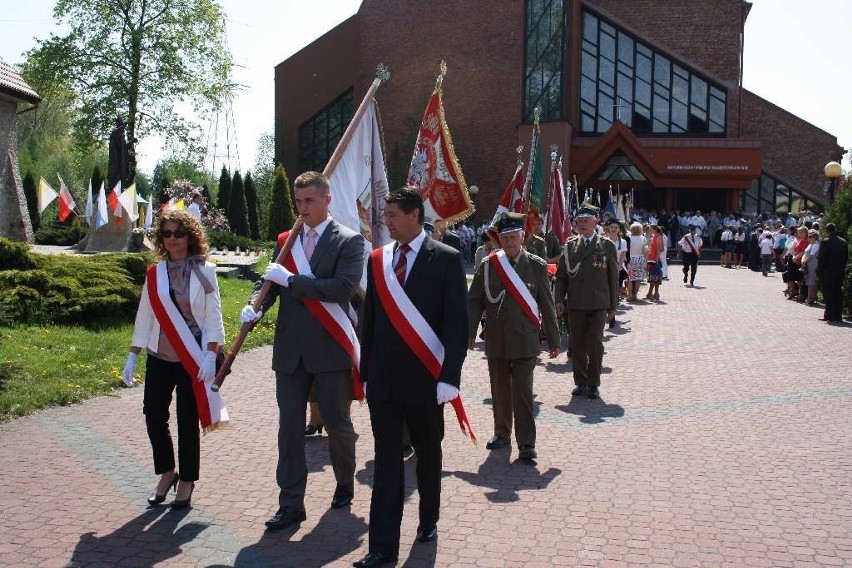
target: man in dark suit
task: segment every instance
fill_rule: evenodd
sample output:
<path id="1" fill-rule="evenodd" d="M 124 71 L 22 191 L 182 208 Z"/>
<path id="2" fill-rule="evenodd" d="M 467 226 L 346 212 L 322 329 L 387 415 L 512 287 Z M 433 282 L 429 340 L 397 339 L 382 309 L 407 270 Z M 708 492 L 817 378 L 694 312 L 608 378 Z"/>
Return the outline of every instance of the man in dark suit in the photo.
<path id="1" fill-rule="evenodd" d="M 374 252 L 368 263 L 367 288 L 362 317 L 361 375 L 367 395 L 375 444 L 375 470 L 369 522 L 369 553 L 353 566 L 364 568 L 395 563 L 398 556 L 404 497 L 403 489 L 402 424 L 407 423 L 417 459 L 417 484 L 420 498 L 417 540 L 425 543 L 436 538 L 440 504 L 443 430 L 443 404 L 458 396 L 461 370 L 467 347 L 466 281 L 460 252 L 428 237 L 422 229 L 424 208 L 420 194 L 414 188 L 404 187 L 386 197 L 385 220 L 394 243 Z M 411 347 L 421 340 L 423 348 L 434 354 L 434 340 L 443 346 L 443 361 L 429 366 Z M 399 319 L 406 319 L 417 333 L 406 332 Z M 403 302 L 410 302 L 407 310 Z"/>
<path id="2" fill-rule="evenodd" d="M 848 246 L 846 241 L 838 236 L 836 225 L 832 223 L 828 223 L 825 228 L 828 237 L 821 242 L 817 258 L 817 270 L 818 281 L 823 293 L 825 304 L 825 311 L 822 320 L 831 323 L 842 322 L 843 306 L 843 292 L 842 288 L 848 260 Z"/>
<path id="3" fill-rule="evenodd" d="M 331 504 L 333 509 L 351 504 L 354 490 L 355 448 L 356 435 L 348 412 L 353 390 L 351 358 L 302 301 L 308 299 L 338 304 L 345 310 L 361 279 L 364 259 L 364 241 L 362 236 L 339 224 L 330 217 L 328 209 L 331 198 L 328 178 L 319 172 L 305 172 L 296 179 L 294 185 L 295 204 L 303 222 L 299 243 L 310 266 L 310 274 L 295 274 L 280 264 L 270 263 L 261 281 L 256 282 L 252 302 L 265 279 L 275 282 L 257 315 L 249 304 L 242 312 L 241 321 L 254 321 L 271 307 L 278 296 L 280 303 L 273 347 L 272 367 L 276 375 L 276 395 L 279 408 L 278 461 L 276 478 L 280 491 L 278 512 L 265 523 L 269 530 L 280 530 L 305 519 L 304 498 L 307 480 L 304 433 L 305 410 L 310 388 L 314 387 L 329 439 L 329 451 L 337 485 Z M 283 239 L 279 238 L 279 245 L 272 257 L 276 259 Z"/>

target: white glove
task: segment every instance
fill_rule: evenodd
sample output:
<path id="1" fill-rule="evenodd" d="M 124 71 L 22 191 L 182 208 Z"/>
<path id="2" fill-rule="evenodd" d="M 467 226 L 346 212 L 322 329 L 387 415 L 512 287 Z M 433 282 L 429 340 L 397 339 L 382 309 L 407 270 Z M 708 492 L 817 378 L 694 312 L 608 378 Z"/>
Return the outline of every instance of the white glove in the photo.
<path id="1" fill-rule="evenodd" d="M 275 263 L 270 263 L 267 267 L 264 273 L 263 278 L 285 287 L 289 287 L 289 278 L 295 275 L 282 265 Z"/>
<path id="2" fill-rule="evenodd" d="M 262 317 L 263 313 L 262 309 L 256 312 L 251 305 L 246 305 L 241 312 L 240 317 L 240 322 L 241 324 L 258 321 Z"/>
<path id="3" fill-rule="evenodd" d="M 131 387 L 136 386 L 137 382 L 134 376 L 135 365 L 138 354 L 131 351 L 128 353 L 124 367 L 122 371 L 122 381 L 126 387 Z"/>
<path id="4" fill-rule="evenodd" d="M 215 377 L 215 369 L 216 353 L 211 351 L 205 351 L 202 362 L 199 368 L 199 372 L 197 378 L 199 382 L 211 382 Z"/>
<path id="5" fill-rule="evenodd" d="M 459 396 L 459 389 L 448 383 L 438 381 L 437 384 L 437 404 L 443 404 L 449 402 Z"/>

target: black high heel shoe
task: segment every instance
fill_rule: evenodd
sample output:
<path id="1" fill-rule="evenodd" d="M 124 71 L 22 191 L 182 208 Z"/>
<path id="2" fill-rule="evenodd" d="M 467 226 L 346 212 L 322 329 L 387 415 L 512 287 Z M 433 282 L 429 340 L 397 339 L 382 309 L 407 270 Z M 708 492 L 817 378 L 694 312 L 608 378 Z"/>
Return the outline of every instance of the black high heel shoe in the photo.
<path id="1" fill-rule="evenodd" d="M 316 425 L 312 424 L 308 424 L 305 429 L 305 436 L 311 436 L 321 434 L 324 426 L 322 423 Z"/>
<path id="2" fill-rule="evenodd" d="M 156 488 L 154 493 L 147 499 L 148 505 L 154 506 L 158 505 L 164 501 L 166 497 L 170 490 L 176 490 L 177 485 L 179 480 L 179 475 L 176 471 L 172 480 L 167 488 L 165 493 L 161 495 L 156 493 Z"/>
<path id="3" fill-rule="evenodd" d="M 192 494 L 194 490 L 194 481 L 189 483 L 191 483 L 191 487 L 189 496 L 185 499 L 181 500 L 175 499 L 171 504 L 171 509 L 183 509 L 188 507 L 191 503 Z"/>

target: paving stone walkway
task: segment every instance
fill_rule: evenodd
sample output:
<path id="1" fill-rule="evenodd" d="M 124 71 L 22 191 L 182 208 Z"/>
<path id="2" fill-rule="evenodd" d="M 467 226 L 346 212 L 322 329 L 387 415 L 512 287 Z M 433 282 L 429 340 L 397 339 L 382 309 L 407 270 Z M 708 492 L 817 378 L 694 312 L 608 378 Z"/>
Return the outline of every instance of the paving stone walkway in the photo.
<path id="1" fill-rule="evenodd" d="M 488 452 L 483 445 L 492 433 L 487 372 L 481 346 L 467 358 L 461 388 L 481 444 L 475 447 L 465 440 L 447 411 L 442 512 L 437 543 L 414 544 L 418 499 L 414 486 L 415 457 L 407 463 L 407 498 L 399 565 L 414 567 L 447 566 L 515 567 L 584 566 L 828 566 L 852 564 L 852 326 L 830 326 L 818 320 L 822 311 L 783 299 L 779 277 L 701 265 L 696 289 L 666 281 L 660 304 L 626 304 L 618 317 L 623 325 L 607 334 L 602 400 L 572 399 L 570 369 L 564 354 L 552 362 L 543 359 L 536 372 L 538 465 L 516 464 L 517 449 Z M 355 500 L 350 510 L 329 510 L 334 485 L 325 436 L 306 440 L 309 468 L 307 520 L 296 530 L 265 534 L 263 523 L 276 509 L 275 463 L 277 419 L 270 347 L 242 354 L 223 389 L 234 427 L 202 439 L 202 474 L 189 511 L 173 512 L 165 507 L 149 509 L 145 500 L 155 482 L 141 408 L 142 389 L 124 390 L 71 407 L 54 408 L 0 425 L 0 566 L 88 567 L 93 566 L 347 566 L 365 553 L 372 474 L 372 438 L 366 406 L 353 406 L 353 418 L 359 434 Z"/>

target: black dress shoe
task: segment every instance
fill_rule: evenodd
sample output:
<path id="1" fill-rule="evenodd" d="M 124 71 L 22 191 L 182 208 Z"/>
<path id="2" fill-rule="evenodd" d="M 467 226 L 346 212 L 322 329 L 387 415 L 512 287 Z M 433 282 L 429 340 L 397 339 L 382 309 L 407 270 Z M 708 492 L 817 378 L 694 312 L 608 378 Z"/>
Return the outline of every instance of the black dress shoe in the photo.
<path id="1" fill-rule="evenodd" d="M 191 484 L 190 492 L 187 498 L 180 500 L 176 499 L 171 502 L 170 508 L 176 510 L 183 509 L 189 507 L 191 504 L 192 493 L 194 492 L 194 480 Z"/>
<path id="2" fill-rule="evenodd" d="M 591 399 L 598 399 L 600 396 L 600 392 L 598 387 L 594 386 L 595 387 L 590 387 L 588 394 L 588 398 Z"/>
<path id="3" fill-rule="evenodd" d="M 298 511 L 294 511 L 287 509 L 279 509 L 275 515 L 264 523 L 269 531 L 281 530 L 295 524 L 300 523 L 306 519 L 306 513 L 304 509 Z"/>
<path id="4" fill-rule="evenodd" d="M 506 448 L 510 446 L 510 441 L 509 439 L 494 435 L 486 445 L 486 449 L 492 450 Z"/>
<path id="5" fill-rule="evenodd" d="M 418 527 L 417 532 L 417 541 L 423 543 L 432 541 L 436 539 L 438 533 L 436 525 L 433 525 L 429 527 Z"/>
<path id="6" fill-rule="evenodd" d="M 577 385 L 572 391 L 572 396 L 578 396 L 586 394 L 586 387 L 582 385 Z"/>
<path id="7" fill-rule="evenodd" d="M 305 436 L 310 436 L 317 435 L 321 434 L 324 426 L 322 423 L 316 425 L 312 424 L 308 424 L 305 429 Z"/>
<path id="8" fill-rule="evenodd" d="M 354 488 L 351 484 L 346 486 L 338 486 L 332 499 L 331 504 L 331 508 L 340 508 L 348 506 L 352 503 L 354 492 Z"/>
<path id="9" fill-rule="evenodd" d="M 179 475 L 178 472 L 175 472 L 171 481 L 165 493 L 161 495 L 155 492 L 147 499 L 150 506 L 155 506 L 163 502 L 168 494 L 170 490 L 176 490 L 179 479 Z"/>
<path id="10" fill-rule="evenodd" d="M 537 453 L 534 446 L 528 445 L 522 445 L 519 450 L 519 459 L 524 460 L 535 460 L 537 457 Z"/>
<path id="11" fill-rule="evenodd" d="M 390 564 L 397 564 L 398 556 L 380 552 L 370 552 L 362 559 L 353 563 L 353 568 L 369 568 L 377 566 L 382 566 Z"/>

